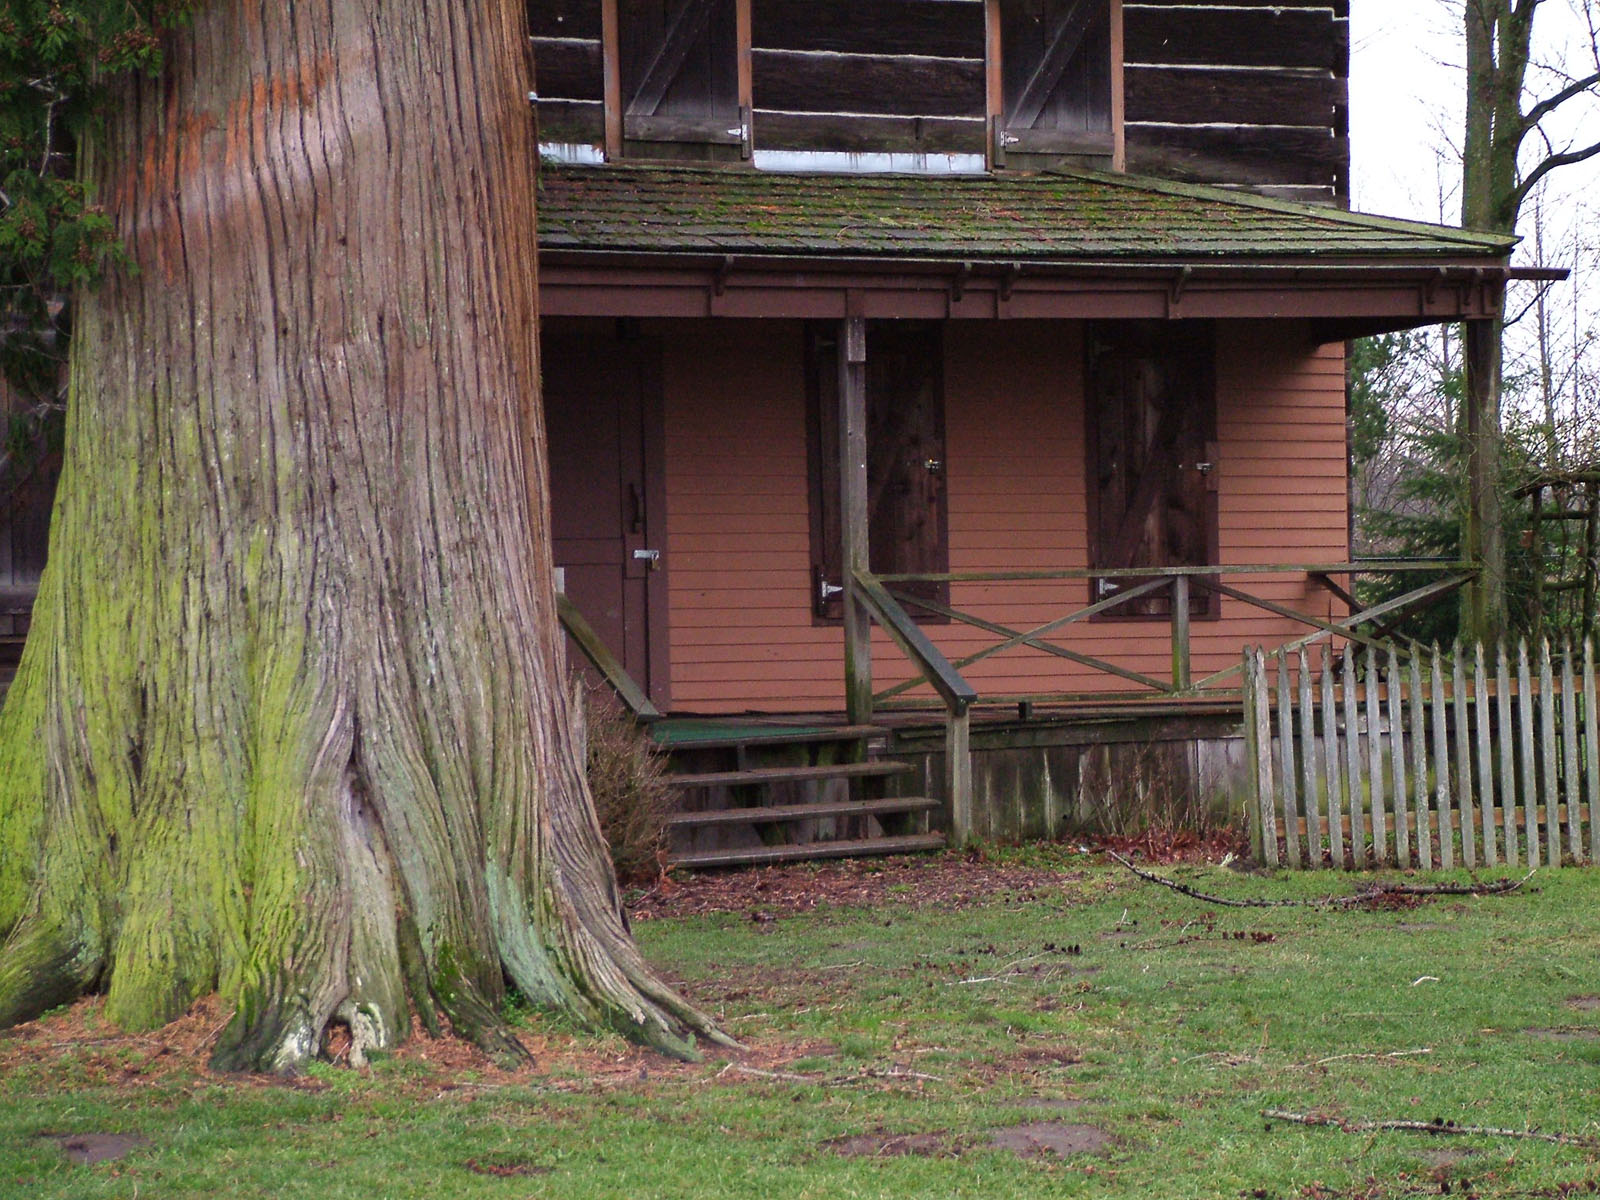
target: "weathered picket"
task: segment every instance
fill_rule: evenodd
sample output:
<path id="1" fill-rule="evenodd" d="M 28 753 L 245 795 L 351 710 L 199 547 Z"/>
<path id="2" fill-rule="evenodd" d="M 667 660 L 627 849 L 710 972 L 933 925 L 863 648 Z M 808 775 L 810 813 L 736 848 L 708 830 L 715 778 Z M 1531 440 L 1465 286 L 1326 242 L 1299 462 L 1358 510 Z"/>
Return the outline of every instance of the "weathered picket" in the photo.
<path id="1" fill-rule="evenodd" d="M 1422 648 L 1300 647 L 1270 654 L 1253 647 L 1243 655 L 1250 831 L 1255 854 L 1266 865 L 1353 867 L 1392 863 L 1403 866 L 1553 865 L 1600 861 L 1600 697 L 1597 691 L 1597 645 L 1593 641 L 1552 651 L 1549 646 Z"/>

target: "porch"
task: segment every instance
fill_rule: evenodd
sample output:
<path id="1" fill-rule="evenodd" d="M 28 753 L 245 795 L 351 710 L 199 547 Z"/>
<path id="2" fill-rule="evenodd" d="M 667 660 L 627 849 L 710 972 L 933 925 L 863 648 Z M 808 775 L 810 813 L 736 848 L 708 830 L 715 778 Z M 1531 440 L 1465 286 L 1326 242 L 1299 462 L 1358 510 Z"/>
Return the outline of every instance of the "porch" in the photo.
<path id="1" fill-rule="evenodd" d="M 655 708 L 566 597 L 560 609 L 576 647 L 649 728 L 683 779 L 681 810 L 673 818 L 671 859 L 687 865 L 722 865 L 929 849 L 973 839 L 1010 841 L 1058 837 L 1075 832 L 1119 832 L 1138 823 L 1197 830 L 1245 817 L 1253 778 L 1245 725 L 1247 687 L 1238 655 L 1228 668 L 1195 675 L 1190 593 L 1203 591 L 1296 623 L 1303 632 L 1281 643 L 1288 655 L 1309 647 L 1393 648 L 1384 638 L 1403 617 L 1430 603 L 1449 602 L 1474 573 L 1460 564 L 1392 561 L 1164 569 L 1122 584 L 1117 594 L 1019 630 L 979 611 L 934 605 L 940 615 L 985 634 L 988 644 L 951 661 L 910 615 L 930 602 L 904 589 L 929 580 L 857 574 L 855 594 L 890 642 L 887 652 L 854 660 L 846 689 L 869 697 L 864 711 L 667 716 Z M 1119 606 L 1162 595 L 1168 598 L 1163 632 L 1170 649 L 1170 672 L 1160 677 L 1062 645 L 1061 632 Z M 1108 686 L 1021 694 L 979 690 L 962 672 L 1005 654 L 1041 654 L 1065 668 L 1096 673 Z M 1332 619 L 1259 595 L 1261 582 L 1298 574 L 1315 581 L 1348 607 Z M 1093 578 L 1084 571 L 951 574 L 948 583 L 1058 585 Z M 1428 581 L 1379 604 L 1360 606 L 1349 591 L 1358 579 L 1403 573 Z M 916 674 L 872 691 L 872 669 L 907 665 Z"/>

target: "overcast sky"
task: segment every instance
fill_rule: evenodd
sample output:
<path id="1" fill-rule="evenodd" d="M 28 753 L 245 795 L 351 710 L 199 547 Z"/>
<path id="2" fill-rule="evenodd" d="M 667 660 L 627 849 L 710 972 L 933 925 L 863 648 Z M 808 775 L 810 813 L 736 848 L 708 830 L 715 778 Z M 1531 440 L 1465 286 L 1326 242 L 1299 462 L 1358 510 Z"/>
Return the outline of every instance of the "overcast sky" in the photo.
<path id="1" fill-rule="evenodd" d="M 1352 0 L 1351 126 L 1354 206 L 1366 212 L 1452 222 L 1459 220 L 1459 163 L 1455 151 L 1462 133 L 1463 54 L 1458 7 L 1447 0 Z M 1579 14 L 1582 0 L 1544 0 L 1536 24 L 1536 57 L 1549 62 L 1568 55 L 1574 70 L 1583 67 L 1588 50 L 1587 27 Z M 1569 204 L 1600 182 L 1600 170 L 1592 163 L 1556 171 L 1551 182 Z M 1580 137 L 1586 142 L 1600 136 L 1600 107 L 1590 105 L 1563 128 L 1552 127 L 1557 137 Z"/>

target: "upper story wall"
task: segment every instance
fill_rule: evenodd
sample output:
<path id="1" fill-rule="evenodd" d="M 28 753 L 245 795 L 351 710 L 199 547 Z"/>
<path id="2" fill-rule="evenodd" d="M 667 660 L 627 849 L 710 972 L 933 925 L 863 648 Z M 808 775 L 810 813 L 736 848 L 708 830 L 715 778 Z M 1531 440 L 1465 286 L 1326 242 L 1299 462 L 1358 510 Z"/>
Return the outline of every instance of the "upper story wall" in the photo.
<path id="1" fill-rule="evenodd" d="M 1053 155 L 1141 173 L 1343 203 L 1348 198 L 1348 0 L 729 0 L 541 0 L 530 5 L 542 141 L 590 147 L 615 157 L 718 157 L 738 162 L 773 151 L 955 154 L 972 166 L 1046 166 Z"/>

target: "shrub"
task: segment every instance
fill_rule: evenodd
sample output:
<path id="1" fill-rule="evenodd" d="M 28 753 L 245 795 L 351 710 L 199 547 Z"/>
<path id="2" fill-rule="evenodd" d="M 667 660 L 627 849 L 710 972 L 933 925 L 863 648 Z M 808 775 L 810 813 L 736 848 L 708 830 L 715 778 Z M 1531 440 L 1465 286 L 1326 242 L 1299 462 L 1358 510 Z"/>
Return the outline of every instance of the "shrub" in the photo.
<path id="1" fill-rule="evenodd" d="M 638 725 L 607 686 L 590 687 L 578 679 L 573 688 L 586 715 L 586 770 L 599 821 L 619 876 L 628 881 L 660 874 L 667 836 L 666 818 L 672 807 L 672 790 L 665 777 L 664 757 L 643 727 Z"/>

